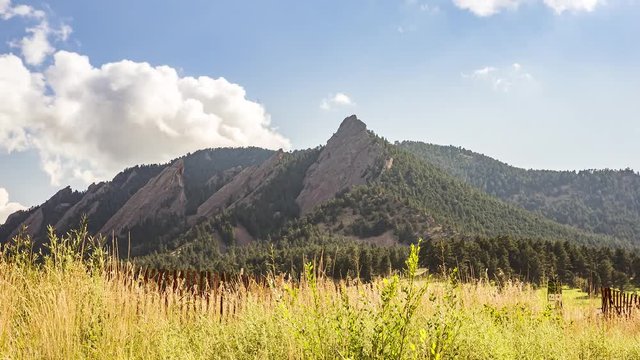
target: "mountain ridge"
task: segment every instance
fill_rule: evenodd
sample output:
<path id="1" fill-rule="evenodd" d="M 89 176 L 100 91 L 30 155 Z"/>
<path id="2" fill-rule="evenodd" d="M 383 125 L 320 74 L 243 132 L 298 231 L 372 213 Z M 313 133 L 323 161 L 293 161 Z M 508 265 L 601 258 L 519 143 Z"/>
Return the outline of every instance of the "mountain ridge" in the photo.
<path id="1" fill-rule="evenodd" d="M 433 161 L 426 161 L 404 147 L 391 144 L 368 129 L 365 123 L 353 115 L 346 118 L 325 145 L 312 149 L 288 152 L 251 148 L 202 150 L 176 159 L 164 165 L 152 165 L 125 170 L 111 181 L 93 185 L 84 192 L 72 192 L 70 188 L 61 193 L 72 199 L 64 203 L 54 197 L 38 207 L 12 215 L 7 223 L 0 226 L 0 241 L 7 241 L 21 226 L 31 224 L 30 234 L 41 242 L 47 224 L 67 227 L 83 213 L 93 216 L 92 233 L 132 240 L 131 255 L 140 256 L 161 252 L 169 255 L 192 242 L 207 242 L 219 252 L 237 244 L 270 241 L 293 241 L 301 232 L 323 238 L 374 239 L 386 244 L 407 244 L 418 238 L 462 236 L 514 236 L 520 238 L 563 239 L 580 243 L 602 243 L 624 245 L 624 241 L 606 234 L 598 235 L 586 230 L 560 224 L 508 201 L 504 202 L 460 179 Z"/>
<path id="2" fill-rule="evenodd" d="M 525 169 L 515 167 L 482 154 L 453 146 L 444 146 L 412 141 L 397 142 L 400 147 L 443 169 L 453 176 L 495 197 L 523 208 L 538 213 L 557 222 L 577 227 L 586 231 L 623 238 L 636 244 L 640 243 L 640 174 L 628 169 L 616 170 L 606 169 L 598 170 L 564 171 Z"/>

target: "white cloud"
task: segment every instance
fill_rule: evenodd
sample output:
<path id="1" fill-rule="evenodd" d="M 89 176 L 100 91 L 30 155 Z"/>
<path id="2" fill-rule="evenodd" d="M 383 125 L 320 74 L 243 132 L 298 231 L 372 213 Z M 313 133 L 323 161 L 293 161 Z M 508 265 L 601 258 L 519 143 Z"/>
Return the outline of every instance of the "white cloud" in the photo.
<path id="1" fill-rule="evenodd" d="M 329 110 L 333 109 L 337 107 L 342 107 L 355 105 L 352 99 L 347 95 L 341 92 L 335 94 L 331 94 L 326 98 L 321 101 L 320 107 L 325 110 Z"/>
<path id="2" fill-rule="evenodd" d="M 15 202 L 9 202 L 9 194 L 5 188 L 0 187 L 0 224 L 4 224 L 8 216 L 17 211 L 26 209 L 25 205 Z"/>
<path id="3" fill-rule="evenodd" d="M 31 65 L 40 65 L 45 59 L 45 58 L 53 53 L 55 49 L 50 43 L 48 38 L 51 31 L 46 21 L 42 21 L 38 26 L 26 29 L 30 35 L 22 38 L 21 40 L 12 42 L 11 46 L 20 48 L 23 56 L 26 62 Z"/>
<path id="4" fill-rule="evenodd" d="M 464 78 L 487 83 L 490 84 L 494 91 L 505 92 L 509 92 L 516 86 L 534 81 L 534 77 L 529 73 L 524 70 L 522 65 L 518 63 L 513 63 L 512 65 L 503 68 L 499 68 L 488 66 L 474 70 L 469 74 L 462 73 L 461 76 Z"/>
<path id="5" fill-rule="evenodd" d="M 41 19 L 45 18 L 45 13 L 41 10 L 37 10 L 30 6 L 26 5 L 17 5 L 13 6 L 11 3 L 11 0 L 0 0 L 0 18 L 7 20 L 12 18 L 16 16 L 21 17 Z"/>
<path id="6" fill-rule="evenodd" d="M 591 12 L 595 9 L 597 5 L 603 3 L 603 0 L 544 0 L 545 4 L 559 14 L 565 12 L 565 11 L 574 12 L 582 11 Z"/>
<path id="7" fill-rule="evenodd" d="M 467 10 L 481 17 L 491 16 L 505 9 L 510 10 L 516 10 L 523 0 L 453 0 L 453 3 L 459 8 Z"/>
<path id="8" fill-rule="evenodd" d="M 483 68 L 477 69 L 473 71 L 473 76 L 478 78 L 483 77 L 481 78 L 487 77 L 492 73 L 496 72 L 497 70 L 496 68 L 492 67 L 485 67 Z"/>
<path id="9" fill-rule="evenodd" d="M 12 54 L 0 54 L 0 148 L 9 152 L 35 149 L 40 155 L 42 168 L 49 176 L 52 184 L 58 185 L 76 178 L 88 183 L 109 178 L 125 167 L 143 163 L 160 163 L 202 148 L 233 146 L 259 146 L 273 149 L 290 147 L 290 141 L 270 127 L 270 118 L 263 106 L 247 99 L 243 88 L 222 78 L 180 76 L 177 70 L 168 66 L 153 66 L 145 62 L 120 61 L 93 67 L 88 57 L 77 53 L 55 50 L 49 40 L 66 40 L 73 30 L 65 23 L 57 28 L 50 28 L 46 13 L 25 5 L 12 5 L 10 0 L 0 0 L 0 19 L 19 17 L 38 20 L 36 25 L 26 29 L 27 36 L 10 44 L 21 49 L 22 58 Z M 51 62 L 44 70 L 33 70 L 27 65 L 39 65 L 52 58 Z M 345 95 L 339 94 L 335 100 L 337 105 L 345 102 Z"/>
<path id="10" fill-rule="evenodd" d="M 522 3 L 533 3 L 539 0 L 452 0 L 457 7 L 471 12 L 480 17 L 485 17 L 494 15 L 504 10 L 516 10 Z M 598 4 L 602 4 L 606 0 L 541 0 L 544 4 L 553 10 L 558 14 L 560 14 L 566 11 L 575 12 L 585 11 L 590 12 L 594 10 Z"/>
<path id="11" fill-rule="evenodd" d="M 0 103 L 0 147 L 10 152 L 24 150 L 29 146 L 29 137 L 27 129 L 30 118 L 38 118 L 42 116 L 40 112 L 44 110 L 45 100 L 45 83 L 42 75 L 37 73 L 32 74 L 23 64 L 22 60 L 16 56 L 4 54 L 0 56 Z"/>
<path id="12" fill-rule="evenodd" d="M 405 0 L 404 4 L 407 6 L 411 7 L 423 12 L 434 13 L 440 12 L 440 8 L 436 5 L 430 4 L 428 2 L 420 0 Z"/>
<path id="13" fill-rule="evenodd" d="M 15 17 L 19 17 L 37 20 L 37 24 L 26 29 L 27 35 L 18 40 L 11 41 L 10 46 L 19 48 L 26 62 L 30 65 L 41 65 L 47 57 L 55 52 L 55 48 L 51 45 L 50 38 L 52 37 L 56 40 L 60 40 L 65 41 L 68 37 L 72 30 L 71 27 L 65 24 L 61 24 L 59 28 L 53 28 L 50 26 L 45 12 L 41 10 L 37 10 L 30 6 L 24 5 L 12 5 L 11 0 L 0 0 L 0 18 L 7 20 Z"/>
<path id="14" fill-rule="evenodd" d="M 164 162 L 191 151 L 208 147 L 255 145 L 270 148 L 290 148 L 290 142 L 270 127 L 270 117 L 261 105 L 247 99 L 244 88 L 223 78 L 197 77 L 181 77 L 175 69 L 167 66 L 158 66 L 125 60 L 96 67 L 91 65 L 88 57 L 73 52 L 59 51 L 53 56 L 53 63 L 42 73 L 30 72 L 16 55 L 4 55 L 0 57 L 0 98 L 8 99 L 0 103 L 0 145 L 9 151 L 33 148 L 39 151 L 44 171 L 48 174 L 53 184 L 59 184 L 73 177 L 89 182 L 110 177 L 124 167 L 142 163 Z M 340 95 L 337 103 L 346 101 Z"/>

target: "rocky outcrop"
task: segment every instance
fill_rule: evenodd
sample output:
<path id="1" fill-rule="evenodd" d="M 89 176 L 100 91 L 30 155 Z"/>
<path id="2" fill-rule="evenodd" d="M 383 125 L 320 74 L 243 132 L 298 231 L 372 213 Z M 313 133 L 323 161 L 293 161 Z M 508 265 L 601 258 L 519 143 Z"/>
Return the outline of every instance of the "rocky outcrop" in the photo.
<path id="1" fill-rule="evenodd" d="M 237 166 L 229 169 L 225 170 L 221 173 L 218 173 L 212 176 L 205 184 L 207 186 L 217 187 L 215 186 L 222 187 L 218 184 L 226 184 L 237 175 L 244 169 L 242 166 Z"/>
<path id="2" fill-rule="evenodd" d="M 109 184 L 105 183 L 100 183 L 98 184 L 92 184 L 87 190 L 87 191 L 80 201 L 70 208 L 55 225 L 55 228 L 61 231 L 65 231 L 79 224 L 75 223 L 85 214 L 89 219 L 94 214 L 102 199 L 109 189 Z"/>
<path id="3" fill-rule="evenodd" d="M 376 142 L 375 137 L 368 132 L 365 124 L 354 115 L 344 119 L 337 132 L 329 140 L 320 154 L 318 159 L 306 172 L 303 189 L 297 198 L 297 202 L 303 215 L 310 212 L 314 207 L 332 198 L 339 192 L 352 186 L 365 184 L 367 171 L 373 167 L 382 153 L 382 149 Z"/>
<path id="4" fill-rule="evenodd" d="M 254 237 L 250 234 L 244 226 L 236 226 L 233 230 L 234 238 L 236 242 L 237 245 L 242 246 L 247 246 L 256 241 Z"/>
<path id="5" fill-rule="evenodd" d="M 18 234 L 23 227 L 26 229 L 26 233 L 32 237 L 36 237 L 40 231 L 42 231 L 44 227 L 44 214 L 42 206 L 35 211 L 24 221 L 14 229 L 14 230 L 8 238 L 12 238 Z"/>
<path id="6" fill-rule="evenodd" d="M 227 183 L 202 204 L 198 207 L 197 214 L 190 222 L 195 221 L 200 218 L 212 215 L 235 204 L 248 202 L 258 190 L 262 184 L 266 183 L 275 173 L 284 156 L 284 152 L 281 149 L 261 164 L 248 167 L 240 171 L 232 180 Z"/>
<path id="7" fill-rule="evenodd" d="M 95 233 L 101 229 L 112 216 L 140 189 L 152 179 L 159 174 L 166 165 L 151 165 L 153 166 L 136 167 L 127 169 L 116 175 L 112 181 L 102 182 L 90 185 L 81 198 L 77 203 L 68 209 L 55 225 L 56 231 L 63 232 L 76 228 L 81 221 L 83 216 L 87 216 L 89 233 Z"/>
<path id="8" fill-rule="evenodd" d="M 73 190 L 69 187 L 65 187 L 59 191 L 47 201 L 35 209 L 30 212 L 28 217 L 22 222 L 15 225 L 8 238 L 12 238 L 13 236 L 17 235 L 21 228 L 27 226 L 27 233 L 34 238 L 35 243 L 43 243 L 46 237 L 46 230 L 48 225 L 55 225 L 60 218 L 75 204 L 81 199 L 82 194 Z M 6 224 L 11 224 L 8 220 Z"/>
<path id="9" fill-rule="evenodd" d="M 18 210 L 8 216 L 4 224 L 0 225 L 0 227 L 12 228 L 16 228 L 26 220 L 34 210 Z M 2 239 L 2 236 L 0 236 L 0 239 Z"/>
<path id="10" fill-rule="evenodd" d="M 184 169 L 184 164 L 182 159 L 174 162 L 171 166 L 167 167 L 134 194 L 98 232 L 108 236 L 112 234 L 119 235 L 123 235 L 124 230 L 132 228 L 147 221 L 157 221 L 160 219 L 171 217 L 184 217 L 186 202 L 187 200 L 184 191 L 183 173 Z"/>

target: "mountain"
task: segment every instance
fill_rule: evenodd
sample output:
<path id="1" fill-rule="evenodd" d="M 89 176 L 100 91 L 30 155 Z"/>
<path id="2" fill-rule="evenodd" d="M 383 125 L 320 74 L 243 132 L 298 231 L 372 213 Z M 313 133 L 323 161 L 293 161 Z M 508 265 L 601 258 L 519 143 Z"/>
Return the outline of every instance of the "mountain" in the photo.
<path id="1" fill-rule="evenodd" d="M 82 198 L 82 194 L 76 191 L 73 191 L 69 186 L 59 191 L 43 204 L 37 207 L 22 211 L 22 210 L 10 215 L 4 225 L 0 229 L 0 239 L 8 239 L 16 235 L 21 228 L 25 227 L 27 233 L 33 237 L 44 236 L 47 225 L 55 224 Z"/>
<path id="2" fill-rule="evenodd" d="M 590 232 L 612 236 L 640 245 L 640 175 L 629 169 L 621 170 L 593 170 L 571 171 L 529 170 L 514 167 L 484 155 L 457 147 L 406 141 L 398 144 L 399 147 L 444 170 L 448 173 L 486 193 L 527 210 L 541 214 L 559 223 L 569 225 Z"/>
<path id="3" fill-rule="evenodd" d="M 63 231 L 79 221 L 82 214 L 88 214 L 91 233 L 117 238 L 120 248 L 158 265 L 213 267 L 224 259 L 237 268 L 239 256 L 254 266 L 263 266 L 268 245 L 277 248 L 281 257 L 302 257 L 311 246 L 322 247 L 328 245 L 342 247 L 357 244 L 388 245 L 407 244 L 419 238 L 436 239 L 478 236 L 568 240 L 580 244 L 603 244 L 626 245 L 624 240 L 562 224 L 486 193 L 451 174 L 451 169 L 407 151 L 407 147 L 391 144 L 367 129 L 366 125 L 354 115 L 346 118 L 325 145 L 312 149 L 287 152 L 254 148 L 238 149 L 210 149 L 188 154 L 167 164 L 137 167 L 125 170 L 111 181 L 90 186 L 85 192 L 75 192 L 67 187 L 42 205 L 13 215 L 0 228 L 0 240 L 7 240 L 24 225 L 40 244 L 48 224 L 55 225 Z"/>
<path id="4" fill-rule="evenodd" d="M 375 137 L 367 132 L 366 125 L 354 116 L 344 119 L 337 132 L 329 140 L 317 159 L 307 171 L 303 183 L 303 188 L 296 200 L 300 208 L 301 214 L 306 214 L 319 204 L 333 198 L 335 194 L 352 186 L 363 185 L 367 182 L 368 173 L 375 165 L 382 155 L 383 149 Z"/>
<path id="5" fill-rule="evenodd" d="M 555 222 L 490 196 L 450 175 L 436 166 L 382 139 L 366 129 L 366 125 L 353 116 L 346 119 L 324 147 L 284 154 L 273 174 L 252 193 L 252 201 L 229 206 L 194 226 L 174 241 L 168 248 L 145 258 L 145 262 L 156 267 L 211 267 L 222 270 L 242 267 L 260 272 L 270 271 L 266 264 L 278 264 L 284 270 L 301 269 L 306 256 L 321 256 L 326 251 L 332 251 L 331 260 L 338 269 L 334 273 L 343 274 L 364 261 L 370 263 L 375 259 L 393 265 L 398 258 L 393 251 L 386 253 L 387 246 L 413 242 L 419 237 L 430 239 L 444 239 L 474 236 L 489 237 L 507 236 L 518 239 L 568 240 L 576 244 L 625 245 L 617 238 L 597 235 Z M 359 250 L 362 244 L 385 246 Z M 378 263 L 369 267 L 383 269 L 386 265 Z"/>
<path id="6" fill-rule="evenodd" d="M 6 241 L 16 235 L 23 226 L 27 226 L 27 233 L 31 235 L 38 246 L 45 242 L 48 224 L 54 226 L 57 232 L 63 233 L 78 226 L 83 216 L 87 216 L 90 233 L 117 237 L 122 245 L 130 236 L 134 253 L 146 253 L 148 249 L 157 247 L 153 242 L 161 242 L 187 228 L 187 217 L 194 215 L 199 205 L 230 180 L 240 169 L 261 163 L 272 155 L 273 151 L 256 148 L 240 149 L 208 149 L 198 151 L 163 165 L 145 165 L 132 167 L 121 172 L 110 181 L 93 184 L 84 192 L 73 191 L 67 186 L 41 205 L 12 214 L 0 228 L 0 242 Z"/>

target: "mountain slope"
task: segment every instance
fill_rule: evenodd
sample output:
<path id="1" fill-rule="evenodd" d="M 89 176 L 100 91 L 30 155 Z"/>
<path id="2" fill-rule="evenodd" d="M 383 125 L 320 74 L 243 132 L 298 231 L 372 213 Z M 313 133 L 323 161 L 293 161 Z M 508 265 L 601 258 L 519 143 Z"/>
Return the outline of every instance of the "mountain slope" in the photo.
<path id="1" fill-rule="evenodd" d="M 438 223 L 450 224 L 462 233 L 468 235 L 495 236 L 510 235 L 522 238 L 533 238 L 564 239 L 590 243 L 613 240 L 598 236 L 556 223 L 544 217 L 505 203 L 480 191 L 457 179 L 435 166 L 425 162 L 397 147 L 391 147 L 394 159 L 394 166 L 382 175 L 381 182 L 386 189 L 392 189 L 395 195 L 403 197 L 407 201 L 414 202 L 415 206 L 422 207 L 428 211 Z"/>
<path id="2" fill-rule="evenodd" d="M 316 206 L 334 197 L 339 192 L 351 186 L 366 184 L 368 172 L 382 154 L 382 148 L 374 136 L 369 135 L 365 124 L 354 115 L 347 118 L 343 121 L 338 130 L 328 141 L 326 145 L 322 150 L 317 160 L 307 171 L 303 184 L 303 188 L 296 200 L 303 214 L 307 214 Z"/>
<path id="3" fill-rule="evenodd" d="M 487 236 L 492 237 L 506 235 L 521 238 L 563 239 L 583 243 L 623 244 L 625 242 L 610 237 L 600 236 L 556 223 L 540 215 L 529 212 L 516 206 L 507 204 L 460 181 L 439 168 L 393 145 L 383 142 L 383 155 L 379 159 L 373 172 L 379 174 L 364 185 L 339 196 L 310 217 L 317 219 L 311 222 L 323 224 L 341 222 L 347 229 L 341 233 L 360 237 L 377 236 L 392 230 L 397 239 L 410 239 L 419 236 L 427 238 L 458 235 L 469 236 Z"/>
<path id="4" fill-rule="evenodd" d="M 75 192 L 66 187 L 42 205 L 12 214 L 4 224 L 0 226 L 0 242 L 9 240 L 22 226 L 27 226 L 37 245 L 44 241 L 47 225 L 53 225 L 59 233 L 77 227 L 83 215 L 88 215 L 88 230 L 94 234 L 101 233 L 106 236 L 114 235 L 119 238 L 122 247 L 130 233 L 134 244 L 140 244 L 140 253 L 156 248 L 169 237 L 185 230 L 187 216 L 194 215 L 199 205 L 225 184 L 243 168 L 259 164 L 272 155 L 272 151 L 258 148 L 226 149 L 201 150 L 172 161 L 173 167 L 169 165 L 152 165 L 138 166 L 124 170 L 111 181 L 93 184 L 85 192 Z"/>
<path id="5" fill-rule="evenodd" d="M 150 165 L 148 166 L 137 166 L 126 170 L 115 176 L 112 181 L 93 184 L 85 191 L 80 201 L 70 208 L 55 225 L 56 230 L 60 232 L 65 232 L 78 226 L 83 216 L 87 215 L 88 225 L 88 230 L 93 233 L 97 232 L 126 202 L 135 193 L 151 179 L 164 169 L 166 165 Z"/>
<path id="6" fill-rule="evenodd" d="M 338 239 L 384 245 L 413 242 L 417 237 L 438 238 L 476 236 L 558 239 L 569 240 L 579 243 L 594 243 L 624 245 L 623 241 L 562 225 L 486 194 L 434 165 L 368 131 L 365 124 L 353 115 L 344 120 L 324 147 L 285 153 L 255 148 L 204 150 L 179 158 L 166 165 L 147 167 L 143 177 L 140 171 L 127 170 L 111 182 L 92 186 L 85 193 L 75 193 L 68 189 L 27 214 L 14 215 L 0 230 L 8 233 L 27 223 L 40 230 L 49 223 L 67 226 L 82 213 L 103 215 L 93 223 L 93 232 L 116 237 L 123 251 L 130 241 L 132 257 L 160 252 L 165 258 L 187 256 L 186 263 L 202 266 L 239 245 L 248 246 L 255 243 L 270 243 L 296 247 Z M 131 179 L 137 180 L 109 211 L 97 211 L 96 207 L 111 200 L 108 189 L 117 189 L 131 183 Z M 60 197 L 70 198 L 63 203 Z"/>
<path id="7" fill-rule="evenodd" d="M 239 203 L 251 201 L 251 195 L 260 189 L 264 182 L 268 182 L 277 168 L 284 158 L 284 152 L 278 151 L 263 163 L 245 168 L 234 176 L 231 180 L 222 187 L 198 207 L 195 217 L 196 219 L 209 217 L 224 209 Z"/>
<path id="8" fill-rule="evenodd" d="M 181 227 L 180 221 L 185 218 L 187 201 L 185 195 L 183 178 L 184 168 L 184 161 L 180 159 L 165 168 L 158 175 L 151 179 L 141 188 L 113 215 L 98 232 L 103 234 L 121 236 L 128 231 L 133 239 L 134 254 L 140 242 L 144 241 L 141 237 L 146 236 L 152 230 L 160 234 L 170 231 L 175 227 Z"/>
<path id="9" fill-rule="evenodd" d="M 361 120 L 351 117 L 346 119 L 325 146 L 317 150 L 300 151 L 284 154 L 279 167 L 252 192 L 252 201 L 238 206 L 227 206 L 216 215 L 200 222 L 179 238 L 171 249 L 163 255 L 152 256 L 150 262 L 167 264 L 178 263 L 196 267 L 205 267 L 221 258 L 239 242 L 234 229 L 246 228 L 254 240 L 271 243 L 280 248 L 298 248 L 302 253 L 311 244 L 334 243 L 339 238 L 346 244 L 353 241 L 385 245 L 411 242 L 418 238 L 440 238 L 474 236 L 556 239 L 570 240 L 576 243 L 624 244 L 617 239 L 593 234 L 556 223 L 548 219 L 492 197 L 459 180 L 433 165 L 398 147 L 388 143 L 367 130 Z"/>
<path id="10" fill-rule="evenodd" d="M 443 169 L 452 175 L 491 195 L 530 211 L 537 212 L 557 222 L 577 227 L 586 231 L 609 235 L 640 244 L 640 175 L 628 169 L 619 171 L 609 170 L 561 171 L 537 170 L 528 170 L 517 168 L 480 154 L 454 146 L 442 146 L 417 142 L 402 142 L 398 146 Z"/>
<path id="11" fill-rule="evenodd" d="M 62 189 L 40 206 L 12 214 L 7 220 L 4 225 L 0 226 L 0 241 L 3 239 L 8 239 L 14 236 L 24 227 L 28 235 L 32 236 L 37 243 L 41 243 L 44 239 L 48 225 L 54 224 L 63 217 L 66 212 L 81 199 L 82 194 L 73 190 L 69 187 Z"/>

